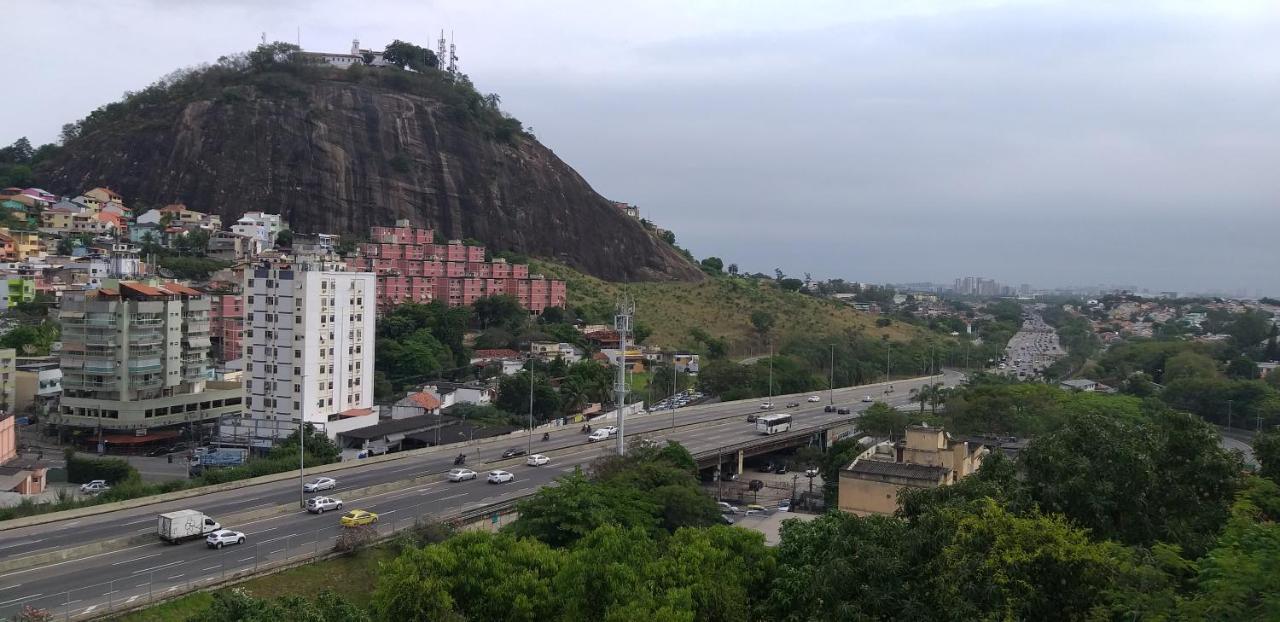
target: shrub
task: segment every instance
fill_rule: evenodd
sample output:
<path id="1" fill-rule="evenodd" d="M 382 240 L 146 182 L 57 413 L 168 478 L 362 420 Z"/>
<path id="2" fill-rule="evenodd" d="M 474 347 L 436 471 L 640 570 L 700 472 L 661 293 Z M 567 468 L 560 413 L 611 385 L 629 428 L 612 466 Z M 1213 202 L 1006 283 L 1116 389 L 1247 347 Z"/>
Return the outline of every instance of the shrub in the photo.
<path id="1" fill-rule="evenodd" d="M 68 451 L 67 460 L 67 480 L 72 483 L 85 483 L 98 479 L 102 479 L 113 486 L 132 477 L 138 477 L 137 471 L 122 459 L 114 458 L 86 458 L 74 455 L 74 452 Z"/>
<path id="2" fill-rule="evenodd" d="M 333 550 L 341 554 L 351 555 L 372 543 L 377 537 L 376 527 L 372 525 L 365 525 L 355 527 L 345 528 L 335 539 Z"/>

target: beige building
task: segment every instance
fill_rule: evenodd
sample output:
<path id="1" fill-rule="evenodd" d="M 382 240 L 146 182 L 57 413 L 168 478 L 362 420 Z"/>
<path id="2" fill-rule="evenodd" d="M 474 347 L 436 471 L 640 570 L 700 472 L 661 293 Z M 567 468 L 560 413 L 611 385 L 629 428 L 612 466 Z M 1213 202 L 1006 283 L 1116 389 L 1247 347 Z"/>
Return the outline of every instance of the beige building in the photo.
<path id="1" fill-rule="evenodd" d="M 0 411 L 6 412 L 14 412 L 16 408 L 16 350 L 12 348 L 0 349 Z"/>
<path id="2" fill-rule="evenodd" d="M 953 440 L 943 429 L 921 425 L 907 427 L 906 439 L 893 445 L 883 444 L 868 450 L 840 472 L 838 488 L 838 505 L 841 510 L 862 516 L 874 514 L 889 515 L 898 509 L 897 493 L 905 487 L 926 488 L 949 485 L 975 472 L 988 452 L 985 446 L 964 441 Z"/>
<path id="3" fill-rule="evenodd" d="M 130 432 L 139 439 L 145 438 L 148 429 L 213 420 L 228 414 L 237 414 L 242 410 L 243 392 L 238 386 L 211 381 L 209 302 L 207 295 L 177 283 L 120 281 L 115 287 L 104 287 L 94 290 L 68 290 L 63 296 L 60 317 L 63 327 L 61 360 L 63 393 L 58 411 L 50 416 L 50 423 L 66 426 Z"/>

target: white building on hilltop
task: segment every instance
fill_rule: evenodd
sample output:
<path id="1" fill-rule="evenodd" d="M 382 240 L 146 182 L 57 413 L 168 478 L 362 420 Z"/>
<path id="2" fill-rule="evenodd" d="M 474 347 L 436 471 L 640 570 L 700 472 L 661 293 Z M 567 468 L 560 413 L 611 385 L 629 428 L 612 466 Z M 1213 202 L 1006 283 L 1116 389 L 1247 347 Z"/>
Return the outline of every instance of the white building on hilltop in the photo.
<path id="1" fill-rule="evenodd" d="M 283 228 L 281 216 L 277 214 L 269 214 L 261 212 L 247 212 L 230 228 L 233 233 L 254 238 L 258 241 L 258 246 L 252 251 L 256 254 L 273 246 L 277 235 Z"/>
<path id="2" fill-rule="evenodd" d="M 254 439 L 254 444 L 265 445 L 268 440 L 286 436 L 297 428 L 301 417 L 333 439 L 338 433 L 375 424 L 379 418 L 373 404 L 376 281 L 373 273 L 347 272 L 343 263 L 318 259 L 296 263 L 266 262 L 246 271 L 244 293 L 244 380 L 246 392 L 245 417 L 230 431 L 224 425 L 223 436 Z"/>

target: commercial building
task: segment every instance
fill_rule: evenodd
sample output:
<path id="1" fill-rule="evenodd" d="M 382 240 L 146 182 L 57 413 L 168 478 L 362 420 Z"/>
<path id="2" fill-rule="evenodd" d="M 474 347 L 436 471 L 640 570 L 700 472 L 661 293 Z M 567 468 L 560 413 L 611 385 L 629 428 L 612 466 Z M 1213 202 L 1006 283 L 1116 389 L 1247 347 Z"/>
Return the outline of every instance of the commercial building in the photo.
<path id="1" fill-rule="evenodd" d="M 55 425 L 126 433 L 105 441 L 124 444 L 149 442 L 148 430 L 208 421 L 241 412 L 243 393 L 237 385 L 210 381 L 209 298 L 203 293 L 174 282 L 121 281 L 113 286 L 91 290 L 77 289 L 64 292 L 60 317 L 63 329 L 61 359 L 63 394 L 58 410 L 48 418 Z"/>
<path id="2" fill-rule="evenodd" d="M 904 488 L 930 488 L 952 484 L 976 471 L 989 451 L 984 444 L 953 439 L 942 429 L 923 425 L 907 427 L 906 439 L 895 444 L 883 443 L 866 451 L 840 472 L 838 486 L 838 503 L 840 510 L 863 516 L 875 514 L 892 515 L 898 508 L 897 494 Z"/>
<path id="3" fill-rule="evenodd" d="M 15 410 L 20 413 L 32 410 L 40 414 L 45 414 L 51 406 L 58 402 L 62 392 L 62 372 L 57 357 L 25 358 L 18 360 L 15 366 L 16 378 Z"/>
<path id="4" fill-rule="evenodd" d="M 434 230 L 412 227 L 407 220 L 399 220 L 394 227 L 372 227 L 371 242 L 360 244 L 359 255 L 347 261 L 351 269 L 373 272 L 377 275 L 377 301 L 381 309 L 408 302 L 425 303 L 440 300 L 451 306 L 467 306 L 484 297 L 507 294 L 512 296 L 527 310 L 537 314 L 549 307 L 564 307 L 567 291 L 563 281 L 529 274 L 528 265 L 510 264 L 501 259 L 486 261 L 485 247 L 455 241 L 436 243 Z"/>
<path id="5" fill-rule="evenodd" d="M 244 416 L 233 424 L 224 421 L 223 436 L 244 439 L 261 446 L 295 431 L 302 420 L 334 437 L 341 432 L 378 423 L 373 405 L 376 279 L 373 274 L 347 271 L 342 263 L 332 259 L 297 262 L 264 262 L 246 272 L 245 286 L 243 346 L 246 399 Z"/>

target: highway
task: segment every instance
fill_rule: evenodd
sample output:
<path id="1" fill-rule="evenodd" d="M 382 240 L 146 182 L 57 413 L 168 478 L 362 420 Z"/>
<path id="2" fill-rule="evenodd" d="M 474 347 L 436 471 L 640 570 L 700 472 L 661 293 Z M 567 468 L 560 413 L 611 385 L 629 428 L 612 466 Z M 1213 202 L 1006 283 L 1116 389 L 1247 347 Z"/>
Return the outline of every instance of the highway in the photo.
<path id="1" fill-rule="evenodd" d="M 339 511 L 316 516 L 294 508 L 282 508 L 283 513 L 233 525 L 227 518 L 249 510 L 299 504 L 298 480 L 293 479 L 78 519 L 0 532 L 0 552 L 5 558 L 153 532 L 157 514 L 175 509 L 196 508 L 220 520 L 225 528 L 246 532 L 248 543 L 213 551 L 197 541 L 175 546 L 155 540 L 117 548 L 93 555 L 0 574 L 0 617 L 12 615 L 27 604 L 56 612 L 58 618 L 94 617 L 114 607 L 148 601 L 222 575 L 331 548 L 337 534 Z M 364 464 L 326 474 L 338 480 L 338 489 L 321 494 L 344 499 L 344 509 L 365 509 L 378 513 L 383 531 L 402 528 L 421 518 L 438 518 L 520 497 L 616 448 L 615 440 L 588 444 L 576 425 L 551 432 L 551 441 L 532 440 L 533 452 L 550 456 L 552 463 L 539 467 L 525 467 L 523 457 L 504 461 L 498 458 L 505 448 L 526 444 L 526 437 L 504 437 L 466 448 L 468 466 L 481 474 L 477 480 L 450 484 L 443 478 L 460 447 L 448 446 L 384 463 Z M 627 418 L 627 437 L 679 441 L 695 454 L 748 441 L 759 436 L 744 416 L 759 412 L 759 399 L 682 408 L 676 411 L 676 427 L 667 411 Z M 870 405 L 861 401 L 865 394 L 897 406 L 906 406 L 910 389 L 925 383 L 928 379 L 894 381 L 894 393 L 884 394 L 884 384 L 835 390 L 836 405 L 851 407 L 855 414 Z M 794 429 L 805 429 L 851 417 L 822 411 L 828 400 L 825 390 L 817 404 L 804 400 L 810 394 L 774 397 L 775 405 L 800 401 L 801 407 L 775 409 L 795 416 Z M 484 481 L 485 470 L 500 468 L 515 473 L 515 482 L 493 486 Z M 360 498 L 344 495 L 345 491 L 391 482 L 401 483 L 385 491 Z M 950 372 L 934 380 L 955 384 L 962 376 Z"/>

